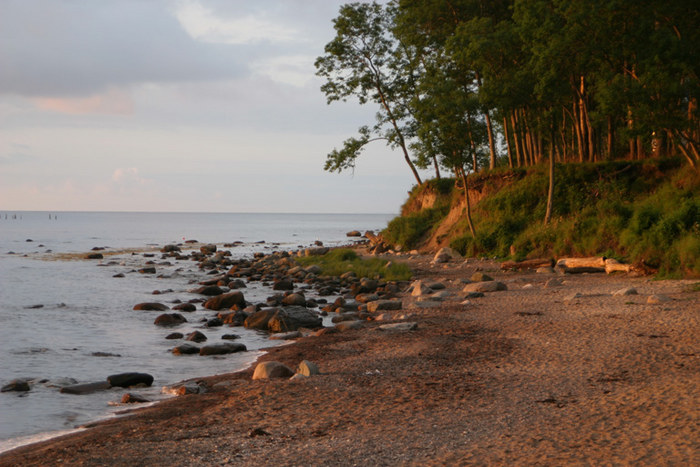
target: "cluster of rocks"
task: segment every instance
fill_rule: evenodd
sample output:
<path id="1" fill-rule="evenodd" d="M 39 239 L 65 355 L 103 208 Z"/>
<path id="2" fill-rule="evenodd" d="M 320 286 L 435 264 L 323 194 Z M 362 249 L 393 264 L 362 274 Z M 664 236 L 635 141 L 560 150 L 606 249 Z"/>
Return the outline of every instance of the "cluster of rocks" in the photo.
<path id="1" fill-rule="evenodd" d="M 68 384 L 60 385 L 60 393 L 80 395 L 89 394 L 98 391 L 110 389 L 114 387 L 128 388 L 133 387 L 150 387 L 154 380 L 153 376 L 146 373 L 132 372 L 109 375 L 105 380 L 94 382 L 77 384 L 74 380 L 69 380 Z M 31 390 L 32 380 L 24 379 L 15 379 L 1 388 L 0 392 L 8 392 L 12 391 L 21 392 L 26 392 Z M 42 380 L 38 382 L 46 382 L 46 380 Z"/>

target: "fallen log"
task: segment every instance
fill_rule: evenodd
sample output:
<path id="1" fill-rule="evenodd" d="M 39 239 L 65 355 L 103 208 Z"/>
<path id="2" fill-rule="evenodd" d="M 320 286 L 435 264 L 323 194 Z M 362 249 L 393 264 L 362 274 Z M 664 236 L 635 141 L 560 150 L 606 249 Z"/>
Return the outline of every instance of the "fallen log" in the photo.
<path id="1" fill-rule="evenodd" d="M 629 273 L 633 271 L 634 269 L 632 265 L 620 263 L 620 262 L 616 260 L 608 257 L 605 261 L 605 273 L 610 274 L 616 272 L 620 272 Z"/>
<path id="2" fill-rule="evenodd" d="M 522 270 L 531 269 L 535 270 L 539 268 L 548 267 L 554 266 L 554 259 L 531 259 L 518 262 L 514 261 L 506 261 L 501 264 L 501 270 Z"/>
<path id="3" fill-rule="evenodd" d="M 602 273 L 606 271 L 605 266 L 606 257 L 591 257 L 587 258 L 563 258 L 558 260 L 555 267 L 558 270 L 564 273 L 572 274 L 587 273 Z"/>

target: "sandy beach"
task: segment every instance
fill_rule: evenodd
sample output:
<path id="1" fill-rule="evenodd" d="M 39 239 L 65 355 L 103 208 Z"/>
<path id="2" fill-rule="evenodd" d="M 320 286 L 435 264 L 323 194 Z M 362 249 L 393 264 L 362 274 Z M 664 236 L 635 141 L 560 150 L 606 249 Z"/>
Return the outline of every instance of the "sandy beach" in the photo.
<path id="1" fill-rule="evenodd" d="M 406 261 L 414 271 L 414 279 L 443 282 L 447 296 L 437 302 L 402 294 L 404 322 L 416 323 L 416 330 L 389 331 L 378 328 L 387 322 L 366 321 L 361 329 L 300 338 L 290 345 L 270 349 L 260 360 L 283 362 L 294 369 L 303 359 L 316 363 L 323 374 L 301 379 L 252 381 L 253 369 L 202 380 L 208 393 L 180 396 L 120 418 L 98 423 L 84 431 L 0 454 L 0 465 L 176 465 L 697 465 L 700 459 L 700 293 L 692 280 L 657 281 L 648 277 L 596 274 L 564 275 L 501 271 L 497 262 L 470 260 L 431 265 L 431 256 L 389 257 L 393 261 Z M 507 289 L 464 301 L 463 281 L 479 270 L 506 284 Z M 625 288 L 634 288 L 638 294 L 615 295 Z"/>

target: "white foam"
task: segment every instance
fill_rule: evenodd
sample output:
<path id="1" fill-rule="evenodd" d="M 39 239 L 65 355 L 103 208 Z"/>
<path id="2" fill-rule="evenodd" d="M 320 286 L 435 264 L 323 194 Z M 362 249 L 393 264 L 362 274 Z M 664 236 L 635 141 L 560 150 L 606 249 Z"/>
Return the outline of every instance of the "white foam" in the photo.
<path id="1" fill-rule="evenodd" d="M 71 429 L 43 433 L 4 440 L 0 440 L 0 453 L 2 453 L 23 446 L 44 441 L 61 436 L 85 430 L 85 428 L 77 428 Z"/>

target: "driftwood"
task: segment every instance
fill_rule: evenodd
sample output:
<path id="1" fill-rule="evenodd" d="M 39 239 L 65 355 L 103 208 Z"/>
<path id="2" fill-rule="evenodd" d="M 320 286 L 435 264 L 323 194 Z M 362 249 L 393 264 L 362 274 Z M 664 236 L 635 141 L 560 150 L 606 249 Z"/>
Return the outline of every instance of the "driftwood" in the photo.
<path id="1" fill-rule="evenodd" d="M 546 267 L 554 267 L 554 259 L 531 259 L 518 262 L 514 261 L 506 261 L 501 264 L 501 270 L 517 270 L 536 269 Z"/>
<path id="2" fill-rule="evenodd" d="M 627 273 L 632 272 L 634 268 L 630 265 L 621 263 L 615 259 L 602 257 L 590 257 L 588 258 L 563 258 L 557 261 L 556 268 L 560 271 L 564 273 L 574 274 L 579 273 L 605 273 L 610 274 L 616 272 L 623 272 Z"/>

